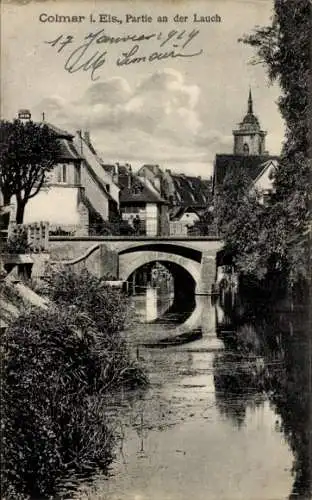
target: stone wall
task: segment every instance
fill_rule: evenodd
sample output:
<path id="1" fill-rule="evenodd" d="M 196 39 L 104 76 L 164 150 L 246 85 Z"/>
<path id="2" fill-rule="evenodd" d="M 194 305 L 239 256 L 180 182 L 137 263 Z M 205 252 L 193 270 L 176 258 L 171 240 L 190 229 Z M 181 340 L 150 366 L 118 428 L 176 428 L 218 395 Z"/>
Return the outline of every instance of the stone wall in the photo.
<path id="1" fill-rule="evenodd" d="M 202 257 L 201 268 L 201 272 L 200 285 L 197 291 L 198 294 L 203 295 L 211 294 L 213 291 L 213 287 L 216 280 L 216 259 L 210 255 L 204 252 Z"/>
<path id="2" fill-rule="evenodd" d="M 87 245 L 83 245 L 83 241 L 78 244 L 74 245 L 69 242 L 65 245 L 56 245 L 50 248 L 50 262 L 58 262 L 61 264 L 70 266 L 74 270 L 79 272 L 81 269 L 86 268 L 92 273 L 99 277 L 109 274 L 117 278 L 118 274 L 118 253 L 110 249 L 106 244 L 96 244 L 90 245 L 90 241 Z"/>

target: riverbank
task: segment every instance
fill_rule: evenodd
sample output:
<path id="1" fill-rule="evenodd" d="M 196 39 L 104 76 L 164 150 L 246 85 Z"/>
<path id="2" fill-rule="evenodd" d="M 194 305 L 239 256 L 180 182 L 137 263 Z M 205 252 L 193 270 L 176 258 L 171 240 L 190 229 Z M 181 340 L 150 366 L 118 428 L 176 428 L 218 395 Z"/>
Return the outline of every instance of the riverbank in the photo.
<path id="1" fill-rule="evenodd" d="M 2 497 L 6 500 L 23 500 L 29 498 L 49 498 L 57 493 L 59 481 L 70 473 L 79 474 L 99 469 L 105 472 L 113 459 L 116 436 L 114 423 L 107 418 L 103 395 L 128 388 L 132 389 L 147 384 L 147 376 L 132 355 L 125 340 L 120 333 L 127 320 L 127 303 L 122 292 L 106 286 L 102 282 L 85 271 L 78 275 L 69 271 L 54 271 L 45 277 L 42 294 L 48 301 L 48 306 L 44 310 L 35 307 L 22 310 L 6 329 L 1 337 L 2 364 L 1 371 L 1 387 L 3 407 L 1 417 L 2 440 L 1 455 L 1 481 Z"/>

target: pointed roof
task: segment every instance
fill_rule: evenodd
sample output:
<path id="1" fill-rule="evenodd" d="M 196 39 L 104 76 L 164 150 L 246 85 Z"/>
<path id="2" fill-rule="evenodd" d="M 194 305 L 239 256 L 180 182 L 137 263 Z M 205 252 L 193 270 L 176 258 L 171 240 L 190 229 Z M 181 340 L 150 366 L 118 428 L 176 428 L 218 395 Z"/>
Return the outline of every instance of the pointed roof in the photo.
<path id="1" fill-rule="evenodd" d="M 253 103 L 251 91 L 251 87 L 249 90 L 248 107 L 248 114 L 253 114 Z"/>
<path id="2" fill-rule="evenodd" d="M 256 184 L 261 177 L 262 177 L 264 173 L 272 167 L 274 168 L 277 166 L 278 162 L 278 161 L 277 157 L 270 157 L 270 158 L 267 162 L 263 163 L 262 167 L 263 167 L 262 169 L 258 174 L 256 178 L 254 178 L 254 183 Z"/>
<path id="3" fill-rule="evenodd" d="M 78 152 L 71 140 L 70 140 L 63 138 L 58 139 L 60 147 L 59 159 L 60 161 L 65 160 L 71 161 L 74 160 L 80 160 L 83 158 L 82 157 Z"/>
<path id="4" fill-rule="evenodd" d="M 46 126 L 59 138 L 67 139 L 68 140 L 73 139 L 74 135 L 48 122 L 43 121 L 41 122 L 40 122 L 42 126 Z"/>
<path id="5" fill-rule="evenodd" d="M 260 130 L 260 124 L 258 118 L 254 115 L 253 110 L 253 102 L 251 90 L 250 88 L 249 93 L 247 109 L 247 113 L 240 124 L 239 128 L 242 129 L 251 128 L 255 129 Z"/>
<path id="6" fill-rule="evenodd" d="M 213 191 L 221 187 L 228 172 L 232 172 L 240 170 L 244 171 L 250 178 L 251 183 L 255 181 L 271 163 L 279 160 L 279 157 L 274 155 L 250 155 L 246 156 L 244 155 L 222 154 L 217 154 L 215 162 L 213 181 Z"/>

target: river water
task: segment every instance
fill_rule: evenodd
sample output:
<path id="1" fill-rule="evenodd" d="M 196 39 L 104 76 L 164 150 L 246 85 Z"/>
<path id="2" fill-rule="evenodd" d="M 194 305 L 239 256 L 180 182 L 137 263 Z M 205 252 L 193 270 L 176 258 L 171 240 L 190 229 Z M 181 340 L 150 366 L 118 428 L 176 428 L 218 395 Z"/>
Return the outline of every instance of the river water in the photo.
<path id="1" fill-rule="evenodd" d="M 247 315 L 233 297 L 227 298 L 227 302 L 212 304 L 211 297 L 197 297 L 189 310 L 178 310 L 171 295 L 159 296 L 156 290 L 147 290 L 146 294 L 131 298 L 136 317 L 134 325 L 125 333 L 141 363 L 147 368 L 150 381 L 149 389 L 119 395 L 110 401 L 110 410 L 121 438 L 108 479 L 99 475 L 89 484 L 82 485 L 74 498 L 93 500 L 221 500 L 279 500 L 291 498 L 310 498 L 310 449 L 307 440 L 308 418 L 305 412 L 312 399 L 303 386 L 308 380 L 309 357 L 306 367 L 297 374 L 298 354 L 308 353 L 307 344 L 289 357 L 282 342 L 281 324 L 291 328 L 291 341 L 296 337 L 297 322 L 283 311 L 279 313 L 277 322 L 266 312 L 259 332 L 253 315 Z M 248 339 L 242 352 L 237 343 L 236 332 Z M 260 338 L 263 333 L 270 339 L 264 346 Z"/>

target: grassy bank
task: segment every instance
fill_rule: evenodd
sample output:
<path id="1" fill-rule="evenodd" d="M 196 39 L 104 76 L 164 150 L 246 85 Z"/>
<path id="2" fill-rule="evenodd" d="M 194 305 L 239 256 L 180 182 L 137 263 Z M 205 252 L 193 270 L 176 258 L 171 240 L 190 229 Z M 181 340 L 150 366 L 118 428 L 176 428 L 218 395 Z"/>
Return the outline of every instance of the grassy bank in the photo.
<path id="1" fill-rule="evenodd" d="M 55 497 L 59 480 L 70 472 L 83 473 L 99 468 L 105 471 L 113 459 L 115 439 L 112 423 L 107 421 L 103 395 L 121 388 L 134 388 L 147 383 L 146 376 L 133 358 L 121 333 L 127 319 L 127 301 L 122 292 L 106 287 L 103 282 L 84 271 L 79 275 L 64 269 L 48 274 L 42 286 L 42 293 L 51 300 L 51 306 L 46 310 L 35 308 L 25 309 L 4 333 L 1 339 L 1 385 L 3 405 L 1 417 L 2 440 L 1 455 L 2 468 L 1 475 L 2 498 L 16 500 L 30 498 L 42 499 Z"/>

